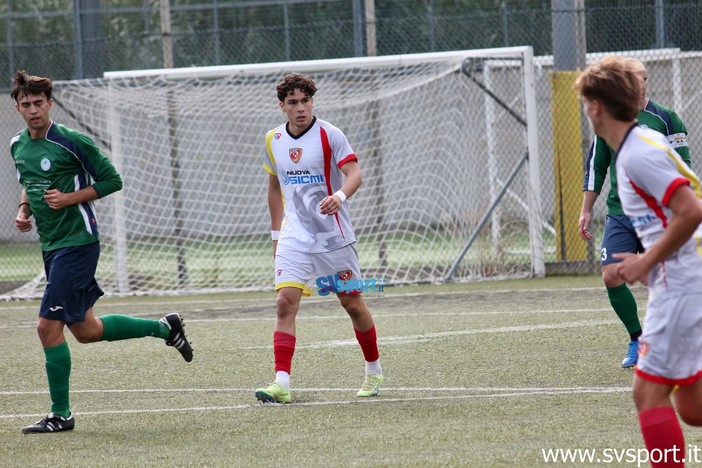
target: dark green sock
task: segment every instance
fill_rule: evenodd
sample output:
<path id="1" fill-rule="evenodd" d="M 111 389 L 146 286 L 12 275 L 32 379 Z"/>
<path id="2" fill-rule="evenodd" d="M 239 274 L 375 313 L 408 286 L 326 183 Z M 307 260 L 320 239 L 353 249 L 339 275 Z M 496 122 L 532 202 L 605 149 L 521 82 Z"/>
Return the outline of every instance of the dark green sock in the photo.
<path id="1" fill-rule="evenodd" d="M 100 317 L 103 324 L 103 332 L 102 341 L 117 341 L 135 338 L 140 338 L 148 336 L 153 336 L 165 339 L 169 336 L 168 328 L 157 320 L 137 318 L 124 315 L 113 314 Z"/>
<path id="2" fill-rule="evenodd" d="M 51 400 L 51 412 L 66 418 L 70 415 L 69 392 L 69 382 L 71 367 L 71 358 L 69 349 L 67 343 L 65 342 L 56 346 L 44 349 L 46 361 L 46 368 Z"/>
<path id="3" fill-rule="evenodd" d="M 607 288 L 607 292 L 609 297 L 610 302 L 616 313 L 626 328 L 630 335 L 634 334 L 641 331 L 641 325 L 638 316 L 637 305 L 634 297 L 626 283 L 614 288 Z"/>

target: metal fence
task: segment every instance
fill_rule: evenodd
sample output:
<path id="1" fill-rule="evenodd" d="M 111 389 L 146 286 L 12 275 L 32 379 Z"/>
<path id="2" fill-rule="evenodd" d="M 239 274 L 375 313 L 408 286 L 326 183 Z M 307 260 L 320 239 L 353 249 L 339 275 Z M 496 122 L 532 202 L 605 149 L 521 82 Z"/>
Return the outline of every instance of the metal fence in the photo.
<path id="1" fill-rule="evenodd" d="M 9 86 L 9 77 L 17 69 L 34 70 L 58 79 L 78 79 L 102 76 L 103 71 L 160 68 L 238 64 L 443 51 L 531 45 L 538 56 L 552 54 L 554 38 L 551 33 L 552 0 L 511 1 L 443 0 L 243 0 L 226 2 L 221 0 L 86 0 L 64 1 L 46 0 L 6 1 L 0 7 L 0 60 L 4 77 L 0 85 Z M 634 0 L 623 2 L 588 0 L 584 5 L 587 21 L 588 52 L 677 47 L 686 50 L 702 50 L 702 6 L 698 0 Z"/>

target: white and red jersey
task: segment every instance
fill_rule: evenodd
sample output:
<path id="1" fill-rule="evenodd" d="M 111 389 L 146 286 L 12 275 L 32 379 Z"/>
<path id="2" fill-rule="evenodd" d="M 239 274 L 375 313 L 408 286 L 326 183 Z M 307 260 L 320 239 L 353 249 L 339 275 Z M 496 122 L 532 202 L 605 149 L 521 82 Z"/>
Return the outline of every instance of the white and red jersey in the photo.
<path id="1" fill-rule="evenodd" d="M 323 215 L 320 211 L 321 201 L 341 188 L 344 178 L 340 168 L 349 161 L 358 161 L 356 156 L 342 131 L 324 120 L 315 118 L 309 128 L 302 134 L 293 137 L 287 130 L 287 123 L 269 131 L 266 136 L 263 166 L 267 172 L 278 177 L 282 193 L 284 209 L 284 218 L 280 232 L 279 245 L 287 245 L 301 252 L 318 253 L 332 251 L 356 241 L 347 205 L 343 203 L 341 208 L 335 215 Z"/>
<path id="2" fill-rule="evenodd" d="M 616 170 L 619 179 L 618 190 L 624 212 L 630 219 L 644 248 L 648 249 L 666 230 L 672 214 L 668 204 L 675 191 L 684 185 L 690 186 L 700 198 L 700 179 L 689 167 L 669 144 L 664 136 L 656 131 L 635 125 L 629 131 L 617 155 Z M 700 243 L 702 232 L 699 226 L 694 236 L 667 260 L 653 269 L 649 278 L 649 288 L 656 289 L 656 285 L 664 287 L 668 291 L 676 290 L 681 291 L 702 287 L 702 250 Z"/>

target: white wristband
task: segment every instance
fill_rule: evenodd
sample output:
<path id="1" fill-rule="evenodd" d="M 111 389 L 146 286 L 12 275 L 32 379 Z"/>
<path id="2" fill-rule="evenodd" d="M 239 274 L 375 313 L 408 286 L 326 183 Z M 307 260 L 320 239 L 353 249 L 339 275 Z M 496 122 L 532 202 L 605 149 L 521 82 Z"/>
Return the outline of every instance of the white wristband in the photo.
<path id="1" fill-rule="evenodd" d="M 271 230 L 271 239 L 273 240 L 277 240 L 279 239 L 280 231 L 278 230 Z"/>
<path id="2" fill-rule="evenodd" d="M 332 195 L 336 195 L 340 200 L 342 204 L 347 198 L 347 197 L 342 190 L 339 190 Z"/>

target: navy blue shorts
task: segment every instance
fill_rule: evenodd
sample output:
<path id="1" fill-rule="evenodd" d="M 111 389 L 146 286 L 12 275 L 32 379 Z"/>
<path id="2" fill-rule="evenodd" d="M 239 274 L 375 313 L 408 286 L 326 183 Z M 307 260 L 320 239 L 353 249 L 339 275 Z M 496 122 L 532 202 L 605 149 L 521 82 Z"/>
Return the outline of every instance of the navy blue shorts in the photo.
<path id="1" fill-rule="evenodd" d="M 87 245 L 63 248 L 43 252 L 44 265 L 47 282 L 40 308 L 39 316 L 47 319 L 65 321 L 68 325 L 85 320 L 86 313 L 104 293 L 98 285 L 94 278 L 100 253 L 100 243 L 93 243 Z"/>
<path id="2" fill-rule="evenodd" d="M 622 261 L 613 257 L 612 253 L 621 253 L 626 252 L 635 253 L 639 253 L 644 251 L 643 247 L 638 238 L 631 222 L 626 215 L 607 215 L 606 218 L 601 250 L 601 266 L 613 263 L 617 263 Z"/>

